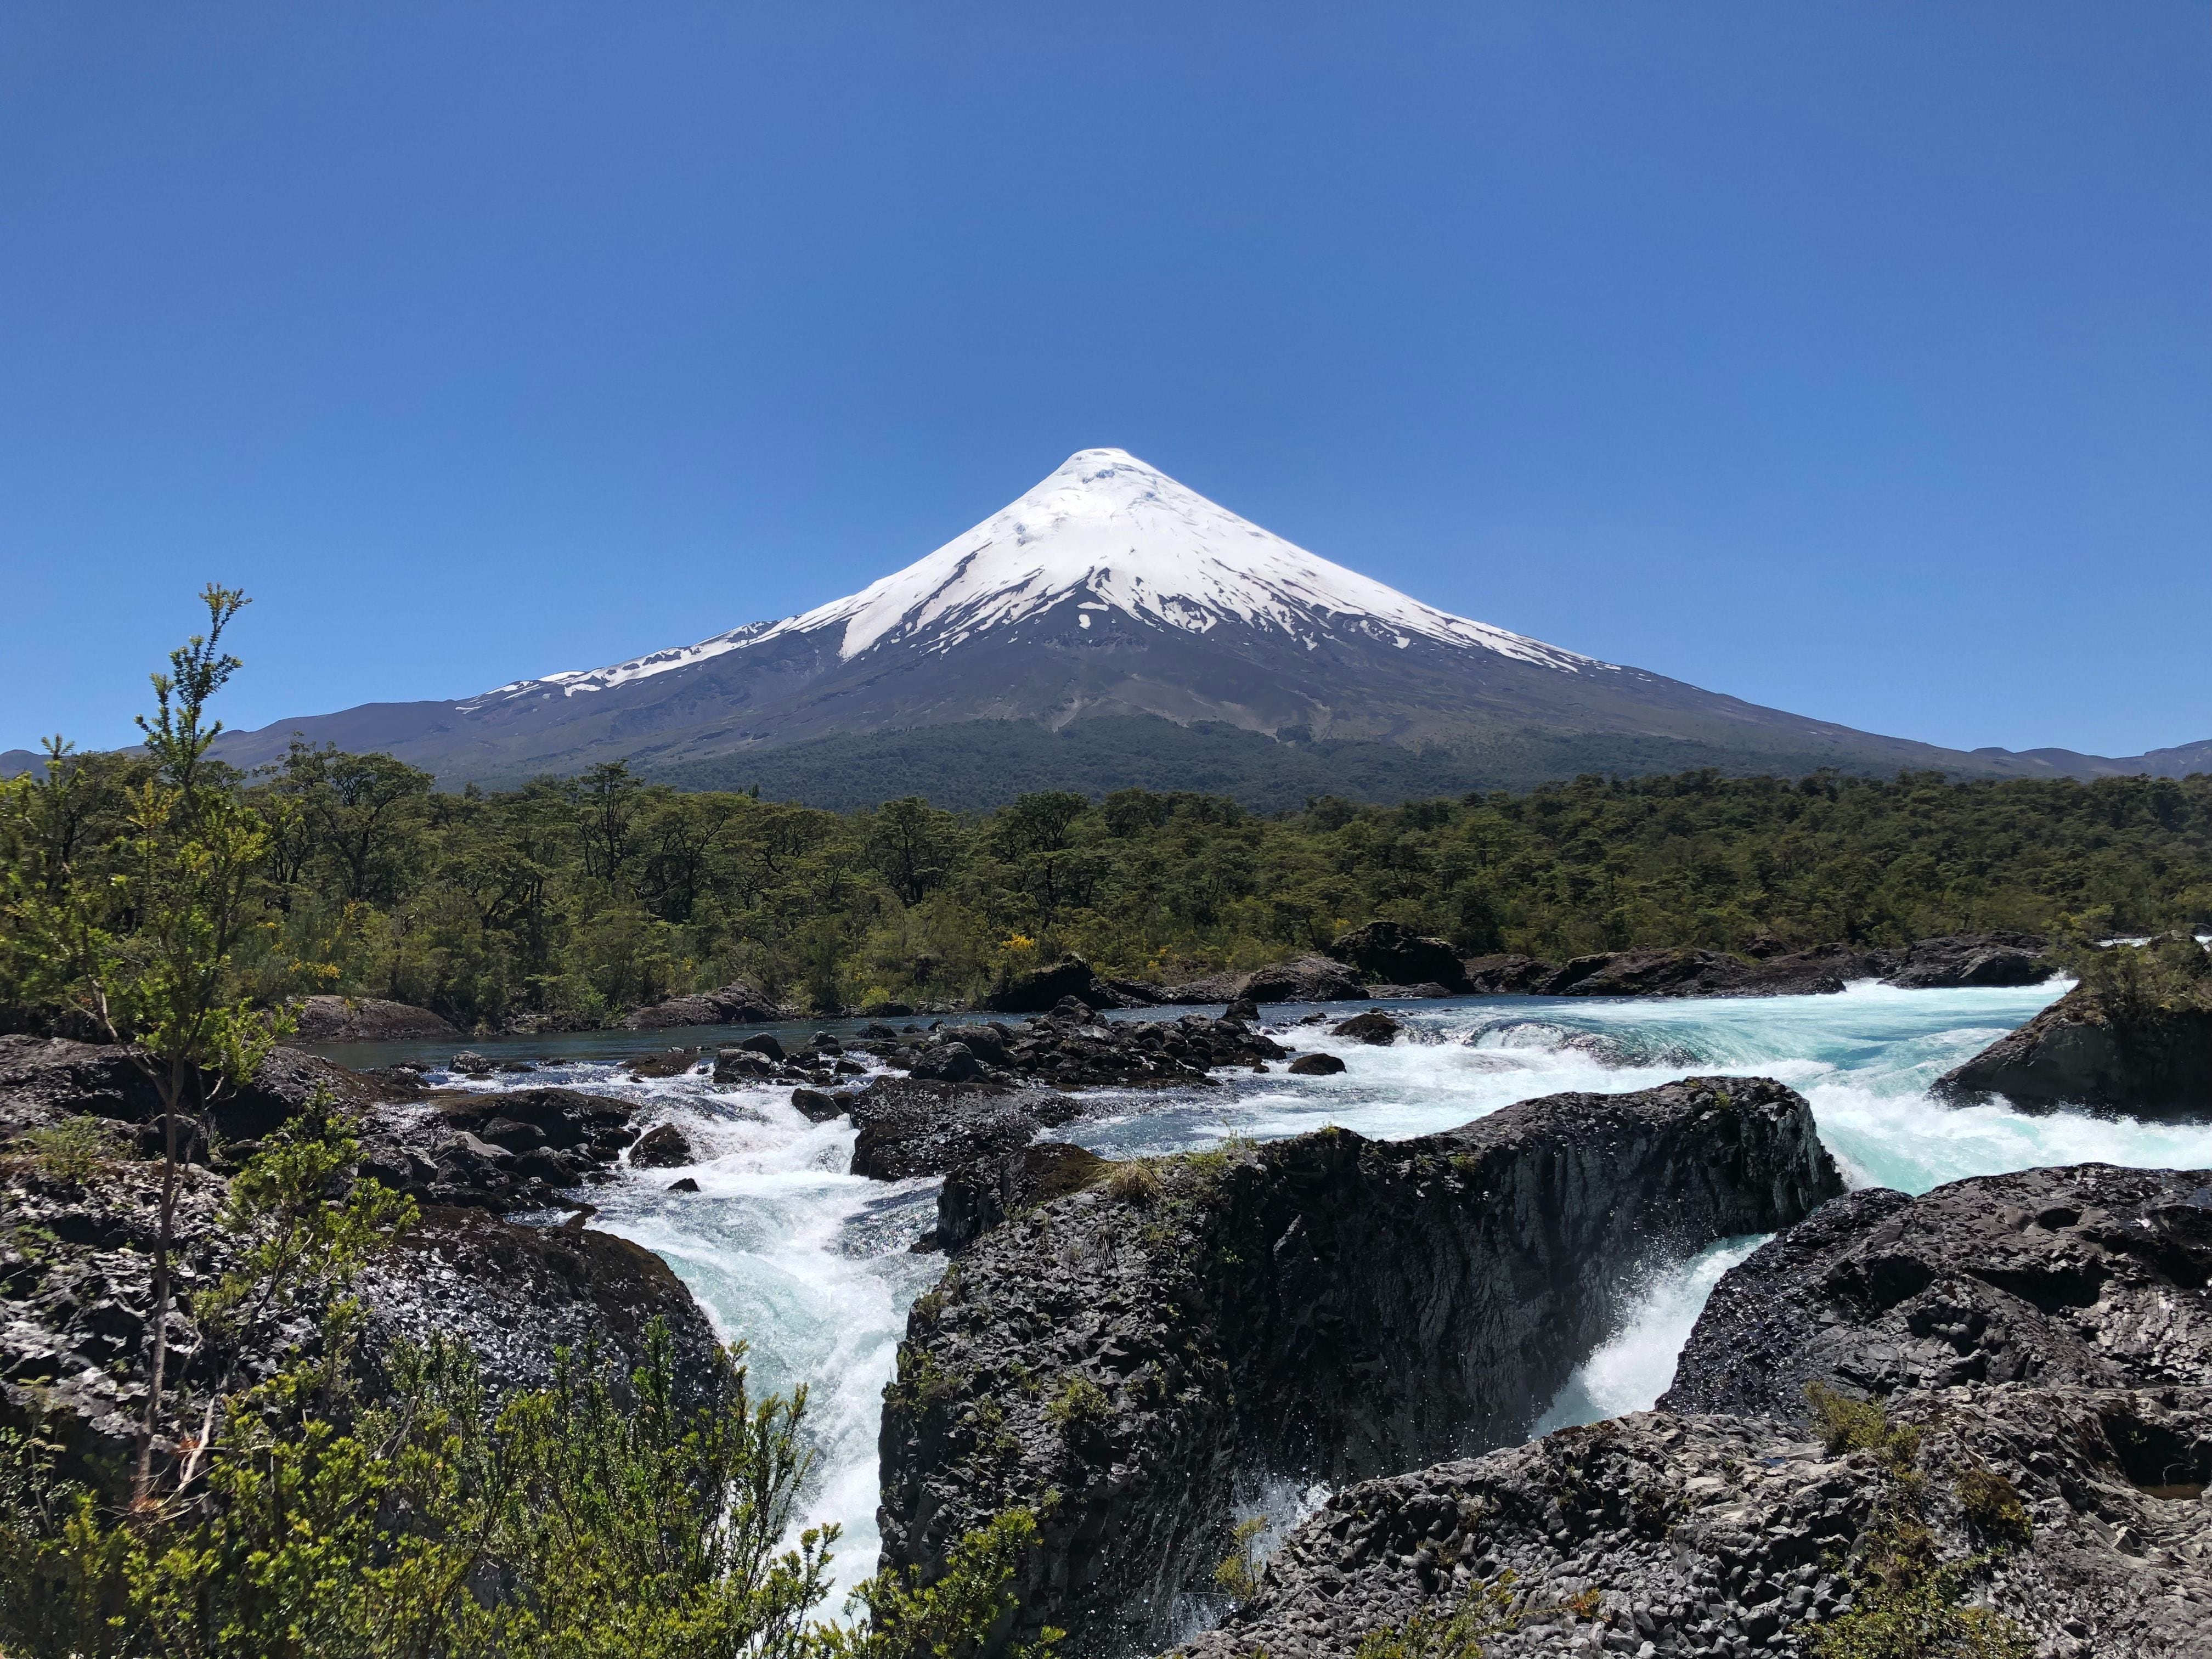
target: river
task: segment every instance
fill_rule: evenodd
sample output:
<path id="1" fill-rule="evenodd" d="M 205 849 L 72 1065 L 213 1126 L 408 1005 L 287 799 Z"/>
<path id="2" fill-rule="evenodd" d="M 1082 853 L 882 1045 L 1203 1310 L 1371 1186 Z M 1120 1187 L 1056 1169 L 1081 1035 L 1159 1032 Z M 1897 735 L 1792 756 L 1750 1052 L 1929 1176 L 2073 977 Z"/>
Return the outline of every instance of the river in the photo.
<path id="1" fill-rule="evenodd" d="M 1920 1192 L 1961 1176 L 2084 1161 L 2183 1168 L 2212 1167 L 2212 1125 L 2166 1126 L 2064 1113 L 2030 1117 L 2002 1106 L 1946 1108 L 1926 1095 L 1933 1079 L 2029 1018 L 2066 988 L 1905 992 L 1868 982 L 1832 996 L 1669 1000 L 1490 998 L 1389 1005 L 1412 1029 L 1390 1048 L 1368 1047 L 1304 1026 L 1285 1040 L 1341 1055 L 1348 1069 L 1328 1079 L 1221 1073 L 1222 1086 L 1177 1096 L 1127 1094 L 1128 1112 L 1068 1127 L 1066 1137 L 1115 1158 L 1197 1148 L 1232 1134 L 1273 1139 L 1334 1124 L 1381 1139 L 1453 1127 L 1521 1099 L 1569 1090 L 1628 1091 L 1689 1074 L 1759 1074 L 1802 1091 L 1848 1182 Z M 910 1302 L 942 1272 L 943 1258 L 908 1250 L 934 1218 L 934 1181 L 880 1183 L 846 1174 L 854 1133 L 845 1123 L 811 1124 L 780 1088 L 714 1089 L 700 1077 L 637 1083 L 618 1069 L 620 1056 L 735 1034 L 685 1031 L 527 1039 L 475 1045 L 486 1053 L 550 1056 L 552 1067 L 486 1086 L 556 1083 L 641 1101 L 679 1123 L 702 1155 L 696 1168 L 626 1174 L 592 1195 L 602 1212 L 593 1223 L 655 1250 L 684 1278 L 726 1338 L 746 1342 L 756 1390 L 809 1389 L 808 1421 L 818 1458 L 806 1520 L 839 1523 L 838 1579 L 847 1585 L 874 1569 L 879 1405 Z M 1675 1358 L 1714 1281 L 1760 1241 L 1724 1240 L 1688 1261 L 1623 1265 L 1643 1278 L 1630 1312 L 1563 1389 L 1540 1427 L 1550 1428 L 1649 1407 L 1670 1380 Z M 323 1050 L 355 1066 L 434 1054 L 424 1048 L 345 1045 Z M 1265 1010 L 1272 1027 L 1315 1011 L 1291 1004 Z M 665 1190 L 680 1175 L 697 1180 L 696 1194 Z"/>

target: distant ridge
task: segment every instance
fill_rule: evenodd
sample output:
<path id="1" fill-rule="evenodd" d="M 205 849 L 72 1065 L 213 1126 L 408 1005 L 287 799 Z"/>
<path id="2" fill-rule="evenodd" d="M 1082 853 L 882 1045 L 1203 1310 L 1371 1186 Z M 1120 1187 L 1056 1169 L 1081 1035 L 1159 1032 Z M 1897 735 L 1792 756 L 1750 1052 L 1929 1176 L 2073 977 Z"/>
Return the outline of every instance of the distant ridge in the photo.
<path id="1" fill-rule="evenodd" d="M 1448 775 L 1495 787 L 1591 770 L 1655 772 L 1708 764 L 1738 772 L 1941 770 L 1956 775 L 2077 776 L 2212 768 L 2212 742 L 2121 761 L 2050 750 L 1960 751 L 1811 720 L 1580 653 L 1435 608 L 1267 532 L 1128 454 L 1112 448 L 1079 451 L 1025 495 L 933 552 L 849 596 L 780 621 L 751 623 L 708 639 L 596 669 L 562 671 L 455 701 L 370 704 L 224 735 L 216 754 L 242 767 L 277 760 L 293 738 L 394 754 L 453 783 L 504 784 L 617 759 L 674 780 L 809 774 L 826 787 L 825 766 L 875 768 L 868 788 L 914 793 L 988 739 L 1038 764 L 1088 756 L 1078 771 L 1197 773 L 1224 767 L 1263 794 L 1329 769 L 1354 770 L 1372 793 L 1419 793 L 1416 781 Z M 933 750 L 915 734 L 944 730 Z"/>

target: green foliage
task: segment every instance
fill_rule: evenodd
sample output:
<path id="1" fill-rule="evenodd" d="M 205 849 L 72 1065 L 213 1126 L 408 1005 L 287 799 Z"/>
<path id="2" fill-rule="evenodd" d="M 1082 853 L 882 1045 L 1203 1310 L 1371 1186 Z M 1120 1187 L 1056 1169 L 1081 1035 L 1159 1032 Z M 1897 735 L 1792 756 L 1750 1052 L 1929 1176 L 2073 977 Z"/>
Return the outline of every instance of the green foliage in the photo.
<path id="1" fill-rule="evenodd" d="M 2191 1009 L 2212 1010 L 2212 954 L 2185 933 L 2163 935 L 2142 946 L 2116 945 L 2103 948 L 2087 940 L 2075 942 L 2064 953 L 2066 963 L 2080 981 L 2083 992 L 2114 1016 L 2130 1022 L 2154 1013 Z"/>
<path id="2" fill-rule="evenodd" d="M 1231 1550 L 1214 1568 L 1212 1576 L 1214 1586 L 1239 1604 L 1252 1599 L 1258 1592 L 1264 1565 L 1258 1557 L 1254 1545 L 1266 1528 L 1266 1517 L 1255 1516 L 1238 1522 L 1232 1529 Z"/>
<path id="3" fill-rule="evenodd" d="M 1097 1383 L 1079 1374 L 1070 1374 L 1044 1411 L 1048 1420 L 1069 1436 L 1110 1421 L 1115 1414 L 1110 1397 Z"/>
<path id="4" fill-rule="evenodd" d="M 43 1173 L 57 1178 L 80 1182 L 88 1178 L 120 1156 L 125 1150 L 119 1127 L 108 1121 L 81 1115 L 27 1131 L 20 1140 Z"/>
<path id="5" fill-rule="evenodd" d="M 997 1516 L 987 1526 L 969 1533 L 951 1551 L 945 1575 L 925 1586 L 911 1571 L 888 1570 L 859 1586 L 850 1600 L 848 1611 L 866 1613 L 865 1620 L 820 1632 L 824 1659 L 974 1659 L 1018 1605 L 1012 1589 L 1018 1559 L 1036 1543 L 1038 1529 L 1035 1511 L 1016 1508 Z M 1047 1626 L 1037 1642 L 1012 1645 L 1009 1659 L 1049 1659 L 1065 1632 Z"/>
<path id="6" fill-rule="evenodd" d="M 1960 1473 L 1954 1486 L 1967 1521 L 1986 1537 L 2017 1542 L 2026 1540 L 2032 1531 L 2028 1514 L 2017 1491 L 2008 1479 L 1996 1472 L 1978 1466 Z"/>
<path id="7" fill-rule="evenodd" d="M 1857 1543 L 1852 1609 L 1814 1632 L 1812 1651 L 1820 1659 L 2027 1659 L 2034 1645 L 2014 1622 L 1966 1598 L 1993 1557 L 1987 1553 L 1944 1561 L 1923 1516 L 1927 1485 L 1917 1467 L 1922 1437 L 1913 1427 L 1892 1425 L 1879 1403 L 1845 1397 L 1815 1383 L 1805 1390 L 1815 1422 L 1831 1454 L 1867 1449 L 1881 1454 L 1884 1491 L 1869 1528 Z M 1956 1487 L 1967 1516 L 1987 1534 L 2027 1537 L 2027 1515 L 2010 1484 L 1988 1470 L 1966 1470 Z"/>
<path id="8" fill-rule="evenodd" d="M 1139 1206 L 1147 1205 L 1161 1195 L 1164 1184 L 1158 1162 L 1152 1158 L 1136 1158 L 1109 1162 L 1109 1167 L 1101 1173 L 1099 1182 L 1110 1194 L 1120 1200 Z"/>
<path id="9" fill-rule="evenodd" d="M 1399 1624 L 1376 1628 L 1363 1637 L 1354 1659 L 1481 1659 L 1483 1638 L 1514 1631 L 1528 1616 L 1514 1590 L 1515 1577 L 1510 1571 L 1494 1578 L 1472 1582 L 1455 1604 L 1440 1608 L 1425 1606 Z"/>

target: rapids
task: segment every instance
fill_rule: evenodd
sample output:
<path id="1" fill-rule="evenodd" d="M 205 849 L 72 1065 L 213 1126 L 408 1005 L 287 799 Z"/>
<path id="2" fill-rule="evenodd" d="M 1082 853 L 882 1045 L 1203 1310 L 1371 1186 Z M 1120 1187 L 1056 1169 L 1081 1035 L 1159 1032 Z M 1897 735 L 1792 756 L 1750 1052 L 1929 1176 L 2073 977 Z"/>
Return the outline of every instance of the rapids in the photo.
<path id="1" fill-rule="evenodd" d="M 1518 1100 L 1568 1090 L 1627 1091 L 1689 1074 L 1765 1074 L 1790 1084 L 1810 1099 L 1824 1139 L 1853 1186 L 1884 1184 L 1916 1193 L 1968 1175 L 2094 1160 L 2144 1166 L 2212 1167 L 2212 1125 L 2153 1125 L 2067 1113 L 2031 1117 L 1997 1105 L 1950 1109 L 1927 1098 L 1932 1079 L 2030 1017 L 2066 988 L 2057 981 L 2028 989 L 1912 991 L 1858 984 L 1840 995 L 1746 1000 L 1598 1000 L 1496 998 L 1389 1005 L 1412 1030 L 1395 1046 L 1374 1048 L 1299 1027 L 1285 1041 L 1340 1054 L 1349 1069 L 1331 1078 L 1221 1073 L 1223 1085 L 1200 1094 L 1127 1096 L 1128 1114 L 1068 1126 L 1066 1136 L 1110 1157 L 1200 1148 L 1231 1134 L 1271 1139 L 1335 1124 L 1376 1139 L 1399 1139 L 1454 1127 Z M 683 1127 L 702 1154 L 694 1168 L 626 1174 L 591 1194 L 601 1209 L 593 1223 L 658 1251 L 686 1281 L 726 1338 L 745 1341 L 757 1391 L 808 1389 L 808 1420 L 818 1457 L 805 1522 L 842 1526 L 837 1574 L 847 1586 L 872 1571 L 879 1548 L 874 1517 L 880 1400 L 911 1301 L 942 1272 L 943 1258 L 907 1249 L 934 1218 L 934 1181 L 879 1183 L 845 1174 L 854 1136 L 848 1125 L 809 1123 L 780 1088 L 716 1090 L 699 1077 L 641 1084 L 617 1069 L 620 1055 L 717 1036 L 690 1031 L 480 1042 L 484 1052 L 554 1055 L 554 1068 L 480 1087 L 558 1082 L 645 1102 Z M 1760 1241 L 1724 1240 L 1691 1260 L 1621 1263 L 1642 1285 L 1631 1312 L 1565 1386 L 1539 1426 L 1545 1430 L 1649 1407 L 1670 1380 L 1675 1358 L 1715 1281 Z M 325 1051 L 359 1066 L 430 1052 L 356 1045 Z M 1303 1510 L 1312 1499 L 1272 1493 L 1255 1510 Z M 1293 1004 L 1267 1009 L 1271 1028 L 1316 1011 Z M 687 1174 L 700 1183 L 696 1195 L 665 1190 Z"/>

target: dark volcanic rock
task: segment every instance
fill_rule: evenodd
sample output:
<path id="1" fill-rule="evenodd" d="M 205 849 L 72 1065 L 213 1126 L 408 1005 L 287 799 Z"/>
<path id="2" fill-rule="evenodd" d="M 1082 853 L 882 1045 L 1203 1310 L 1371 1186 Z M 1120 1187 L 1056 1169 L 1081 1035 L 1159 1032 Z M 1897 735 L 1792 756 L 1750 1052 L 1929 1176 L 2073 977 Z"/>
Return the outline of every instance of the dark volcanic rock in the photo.
<path id="1" fill-rule="evenodd" d="M 769 1023 L 797 1018 L 797 1009 L 770 1000 L 753 987 L 740 981 L 712 991 L 675 998 L 634 1012 L 623 1023 L 629 1030 L 655 1030 L 686 1026 Z"/>
<path id="2" fill-rule="evenodd" d="M 1720 1280 L 1680 1358 L 1667 1407 L 1800 1418 L 1808 1382 L 1870 1395 L 1982 1382 L 2141 1386 L 2205 1382 L 2212 1370 L 2212 1171 L 2134 1170 L 2088 1164 L 1959 1181 L 1917 1199 L 1882 1188 L 1854 1191 L 1763 1247 Z"/>
<path id="3" fill-rule="evenodd" d="M 420 1038 L 447 1038 L 460 1035 L 453 1026 L 434 1012 L 383 999 L 320 995 L 306 998 L 297 1011 L 295 1036 L 307 1042 L 399 1041 Z"/>
<path id="4" fill-rule="evenodd" d="M 623 1062 L 625 1070 L 632 1076 L 641 1079 L 664 1079 L 683 1075 L 691 1071 L 698 1064 L 699 1050 L 688 1048 L 673 1048 L 654 1054 L 635 1056 Z"/>
<path id="5" fill-rule="evenodd" d="M 993 1512 L 1059 1492 L 1039 1547 L 1019 1568 L 1017 1638 L 1049 1622 L 1073 1629 L 1085 1649 L 1158 1631 L 1177 1586 L 1200 1583 L 1224 1549 L 1235 1480 L 1275 1468 L 1338 1481 L 1496 1443 L 1523 1430 L 1614 1318 L 1638 1260 L 1795 1221 L 1840 1186 L 1802 1097 L 1765 1079 L 1699 1079 L 1629 1096 L 1567 1095 L 1519 1103 L 1447 1134 L 1381 1145 L 1343 1131 L 1109 1170 L 1098 1183 L 988 1231 L 911 1316 L 881 1430 L 885 1561 L 940 1570 L 950 1545 Z"/>
<path id="6" fill-rule="evenodd" d="M 424 1103 L 381 1106 L 368 1115 L 362 1126 L 362 1173 L 429 1205 L 511 1210 L 551 1206 L 561 1191 L 603 1176 L 638 1135 L 629 1122 L 635 1109 L 624 1103 L 565 1088 L 544 1087 L 478 1092 L 443 1091 Z"/>
<path id="7" fill-rule="evenodd" d="M 1352 1037 L 1364 1043 L 1375 1046 L 1386 1046 L 1393 1042 L 1405 1028 L 1401 1023 L 1378 1010 L 1370 1011 L 1346 1019 L 1330 1028 L 1331 1035 Z"/>
<path id="8" fill-rule="evenodd" d="M 1298 1055 L 1287 1068 L 1291 1073 L 1299 1075 L 1332 1075 L 1344 1073 L 1347 1068 L 1345 1061 L 1336 1055 L 1324 1052 Z"/>
<path id="9" fill-rule="evenodd" d="M 1485 1659 L 1549 1659 L 1580 1655 L 1808 1653 L 1812 1630 L 1851 1605 L 1844 1563 L 1897 1492 L 1877 1453 L 1826 1454 L 1820 1444 L 1761 1422 L 1657 1412 L 1564 1431 L 1529 1444 L 1346 1488 L 1293 1532 L 1267 1567 L 1259 1595 L 1185 1649 L 1190 1659 L 1352 1659 L 1368 1634 L 1450 1611 L 1470 1582 L 1510 1571 L 1535 1611 L 1520 1628 L 1481 1638 Z M 2212 1391 L 2200 1386 L 2148 1392 L 1975 1386 L 1899 1403 L 1895 1417 L 1920 1427 L 1923 1519 L 1942 1558 L 1959 1562 L 2010 1545 L 1992 1565 L 1966 1580 L 1972 1596 L 2019 1622 L 2036 1654 L 2072 1659 L 2191 1659 L 2204 1653 L 2212 1504 L 2163 1499 L 2147 1489 L 2212 1473 Z M 2015 1490 L 2033 1525 L 2026 1542 L 1993 1537 L 1964 1506 L 1959 1478 L 1975 1470 L 2002 1478 Z"/>
<path id="10" fill-rule="evenodd" d="M 1457 994 L 1468 988 L 1468 976 L 1458 953 L 1444 940 L 1420 936 L 1396 923 L 1379 921 L 1365 924 L 1338 937 L 1328 946 L 1328 956 L 1352 967 L 1366 980 L 1407 986 L 1428 981 L 1448 988 L 1448 994 Z"/>
<path id="11" fill-rule="evenodd" d="M 1127 1000 L 1097 976 L 1087 962 L 1071 952 L 1053 966 L 1021 974 L 1005 988 L 984 998 L 979 1006 L 990 1012 L 1033 1013 L 1051 1010 L 1064 999 L 1072 997 L 1094 1009 L 1126 1006 Z"/>
<path id="12" fill-rule="evenodd" d="M 1697 948 L 1630 950 L 1575 958 L 1564 965 L 1541 987 L 1544 994 L 1562 995 L 1675 997 L 1733 994 L 1754 975 L 1751 965 L 1720 952 Z"/>
<path id="13" fill-rule="evenodd" d="M 1493 955 L 1467 960 L 1462 967 L 1469 991 L 1478 994 L 1535 994 L 1559 970 L 1555 963 L 1521 955 Z"/>
<path id="14" fill-rule="evenodd" d="M 1362 1000 L 1368 996 L 1366 983 L 1352 969 L 1323 956 L 1307 955 L 1248 973 L 1228 971 L 1169 988 L 1158 996 L 1162 1002 L 1185 1005 L 1225 1003 L 1247 995 L 1258 1004 Z"/>
<path id="15" fill-rule="evenodd" d="M 665 1123 L 646 1133 L 635 1144 L 630 1153 L 630 1164 L 634 1168 L 660 1169 L 685 1166 L 696 1162 L 696 1152 L 680 1129 L 673 1124 Z"/>
<path id="16" fill-rule="evenodd" d="M 473 1210 L 430 1207 L 394 1251 L 364 1275 L 361 1291 L 369 1311 L 372 1354 L 401 1340 L 421 1343 L 434 1334 L 463 1337 L 477 1352 L 486 1386 L 495 1398 L 550 1381 L 556 1347 L 597 1352 L 623 1379 L 642 1361 L 647 1325 L 657 1316 L 667 1322 L 676 1347 L 678 1386 L 689 1400 L 702 1400 L 717 1388 L 716 1340 L 707 1318 L 672 1270 L 653 1253 L 617 1236 L 576 1226 L 526 1227 Z"/>
<path id="17" fill-rule="evenodd" d="M 927 1035 L 903 1042 L 878 1040 L 864 1044 L 891 1066 L 915 1078 L 944 1083 L 1036 1084 L 1060 1086 L 1149 1087 L 1206 1085 L 1209 1069 L 1219 1066 L 1246 1066 L 1287 1056 L 1289 1051 L 1237 1019 L 1186 1015 L 1172 1021 L 1105 1021 L 1077 998 L 1066 997 L 1048 1014 L 1012 1026 L 999 1022 L 940 1024 Z"/>
<path id="18" fill-rule="evenodd" d="M 998 1085 L 965 1086 L 914 1079 L 880 1079 L 846 1097 L 846 1109 L 859 1131 L 851 1160 L 851 1173 L 888 1182 L 920 1175 L 940 1175 L 982 1159 L 1003 1156 L 1025 1146 L 1043 1128 L 1059 1126 L 1085 1115 L 1085 1106 L 1074 1097 L 1042 1090 L 1018 1090 Z"/>
<path id="19" fill-rule="evenodd" d="M 939 1194 L 936 1243 L 949 1253 L 956 1253 L 1012 1214 L 1097 1184 L 1113 1167 L 1112 1164 L 1084 1149 L 1060 1142 L 1039 1142 L 1006 1156 L 972 1164 L 948 1174 Z"/>
<path id="20" fill-rule="evenodd" d="M 2152 1006 L 2130 1014 L 2115 1012 L 2087 988 L 2078 986 L 2021 1027 L 1938 1079 L 1931 1091 L 1937 1097 L 1971 1102 L 1996 1095 L 2026 1109 L 2075 1105 L 2112 1109 L 2136 1115 L 2202 1120 L 2212 1118 L 2212 1006 Z"/>
<path id="21" fill-rule="evenodd" d="M 811 1121 L 818 1122 L 830 1121 L 844 1113 L 849 1103 L 850 1097 L 833 1094 L 803 1086 L 793 1089 L 791 1098 L 792 1105 Z"/>
<path id="22" fill-rule="evenodd" d="M 2043 935 L 2013 932 L 1996 932 L 1982 934 L 1949 936 L 1918 940 L 1905 950 L 1885 979 L 1887 983 L 1905 988 L 1952 988 L 1972 987 L 2014 987 L 2041 983 L 2057 970 L 2047 953 L 2048 941 Z"/>
<path id="23" fill-rule="evenodd" d="M 137 1122 L 154 1120 L 160 1113 L 159 1097 L 150 1079 L 122 1046 L 81 1043 L 65 1039 L 15 1036 L 0 1037 L 0 1135 L 10 1135 L 64 1116 L 89 1115 Z M 204 1085 L 213 1100 L 209 1110 L 217 1133 L 234 1139 L 264 1136 L 304 1106 L 319 1085 L 340 1105 L 359 1107 L 384 1093 L 373 1081 L 319 1057 L 280 1046 L 265 1059 L 250 1082 L 240 1088 L 209 1079 Z"/>

